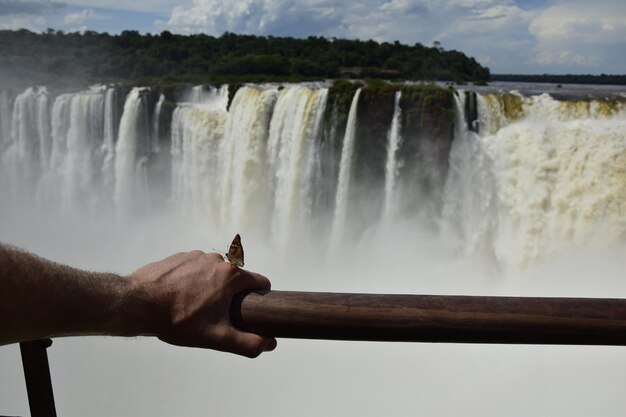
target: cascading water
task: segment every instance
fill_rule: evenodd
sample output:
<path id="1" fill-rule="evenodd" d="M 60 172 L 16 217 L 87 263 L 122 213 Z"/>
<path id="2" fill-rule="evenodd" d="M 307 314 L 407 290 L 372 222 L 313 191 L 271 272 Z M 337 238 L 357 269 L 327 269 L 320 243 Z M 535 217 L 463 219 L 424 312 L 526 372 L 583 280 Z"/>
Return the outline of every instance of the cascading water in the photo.
<path id="1" fill-rule="evenodd" d="M 138 206 L 146 201 L 141 201 L 137 195 L 143 195 L 146 186 L 146 178 L 142 175 L 137 176 L 136 173 L 141 171 L 143 161 L 138 158 L 139 142 L 147 132 L 142 123 L 144 119 L 145 105 L 142 95 L 144 88 L 133 88 L 127 97 L 120 123 L 118 139 L 115 150 L 115 180 L 114 199 L 116 208 L 119 214 L 125 217 L 137 210 L 145 207 Z"/>
<path id="2" fill-rule="evenodd" d="M 4 162 L 8 165 L 13 187 L 18 187 L 18 181 L 23 181 L 28 187 L 34 187 L 41 171 L 42 161 L 46 155 L 42 155 L 42 142 L 46 141 L 48 131 L 47 118 L 43 113 L 47 113 L 48 94 L 46 88 L 30 88 L 16 97 L 12 114 L 11 141 L 9 148 L 6 153 Z"/>
<path id="3" fill-rule="evenodd" d="M 195 103 L 182 103 L 174 111 L 172 125 L 172 195 L 174 203 L 183 211 L 195 213 L 197 219 L 209 220 L 212 230 L 227 230 L 230 224 L 239 231 L 254 232 L 266 232 L 268 224 L 273 231 L 274 240 L 286 246 L 290 234 L 300 225 L 306 224 L 311 215 L 313 174 L 318 155 L 320 132 L 328 90 L 324 88 L 312 88 L 301 86 L 286 87 L 279 92 L 275 87 L 245 87 L 240 89 L 227 112 L 228 96 L 225 88 L 211 90 L 213 94 L 204 93 L 203 101 L 198 102 L 198 94 L 192 94 Z M 244 210 L 238 205 L 242 200 L 249 210 Z M 257 174 L 250 178 L 250 170 Z"/>
<path id="4" fill-rule="evenodd" d="M 67 152 L 64 164 L 62 198 L 64 208 L 69 211 L 77 207 L 86 208 L 89 213 L 95 213 L 98 204 L 97 191 L 100 187 L 97 167 L 101 166 L 100 148 L 102 144 L 104 129 L 102 116 L 104 112 L 104 98 L 101 90 L 73 95 L 71 99 L 69 118 L 69 129 L 67 130 L 66 145 Z"/>
<path id="5" fill-rule="evenodd" d="M 221 195 L 218 194 L 221 207 L 220 214 L 222 227 L 233 232 L 239 230 L 258 231 L 262 234 L 267 233 L 267 221 L 271 208 L 269 204 L 270 187 L 268 181 L 269 174 L 266 157 L 267 140 L 272 112 L 278 95 L 277 88 L 262 88 L 247 86 L 238 90 L 232 102 L 219 155 L 220 155 Z"/>
<path id="6" fill-rule="evenodd" d="M 331 239 L 331 247 L 337 247 L 343 237 L 347 218 L 349 189 L 351 177 L 352 164 L 354 144 L 356 134 L 357 112 L 359 97 L 362 89 L 358 89 L 355 94 L 352 101 L 348 117 L 340 163 L 339 174 L 337 182 L 337 189 Z"/>
<path id="7" fill-rule="evenodd" d="M 72 94 L 62 94 L 55 99 L 52 109 L 51 126 L 52 124 L 52 142 L 49 167 L 48 171 L 43 174 L 41 180 L 41 185 L 38 192 L 40 203 L 45 204 L 50 204 L 54 206 L 61 205 L 64 181 L 64 176 L 66 168 L 66 159 L 68 155 L 67 136 L 70 129 Z"/>
<path id="8" fill-rule="evenodd" d="M 12 98 L 8 91 L 0 91 L 0 162 L 2 165 L 0 168 L 0 190 L 2 190 L 13 195 L 13 187 L 8 176 L 8 171 L 5 165 L 8 163 L 8 159 L 5 154 L 7 149 L 11 146 L 11 117 L 12 113 L 11 109 L 13 96 Z"/>
<path id="9" fill-rule="evenodd" d="M 470 132 L 461 117 L 457 121 L 457 133 L 451 157 L 451 174 L 447 189 L 447 200 L 443 220 L 457 229 L 464 251 L 472 253 L 487 248 L 501 264 L 519 266 L 541 258 L 546 259 L 569 245 L 582 245 L 597 241 L 608 243 L 621 239 L 626 232 L 626 177 L 623 172 L 626 161 L 626 113 L 621 102 L 591 101 L 560 102 L 546 95 L 527 97 L 517 95 L 490 95 L 478 97 L 480 134 Z M 458 115 L 462 115 L 464 106 L 461 96 L 457 97 Z"/>
<path id="10" fill-rule="evenodd" d="M 623 157 L 624 104 L 618 100 L 557 101 L 546 95 L 526 97 L 513 93 L 475 95 L 477 121 L 466 121 L 466 92 L 455 93 L 456 120 L 440 224 L 443 235 L 463 254 L 495 259 L 501 265 L 524 265 L 559 252 L 559 248 L 603 239 L 613 241 L 624 235 L 623 183 L 619 168 Z M 270 233 L 273 242 L 286 251 L 294 235 L 305 234 L 316 218 L 331 218 L 331 246 L 341 242 L 349 215 L 348 202 L 353 175 L 352 164 L 360 89 L 353 96 L 347 118 L 335 186 L 335 201 L 327 214 L 313 208 L 320 181 L 322 130 L 327 104 L 328 88 L 317 85 L 290 85 L 281 89 L 270 85 L 240 87 L 229 107 L 228 88 L 194 88 L 189 96 L 193 102 L 179 104 L 171 118 L 171 200 L 175 206 L 222 232 Z M 0 96 L 0 107 L 13 115 L 1 114 L 3 187 L 13 202 L 27 200 L 60 206 L 66 211 L 96 212 L 98 208 L 115 206 L 123 214 L 144 212 L 150 206 L 150 156 L 159 153 L 159 119 L 165 96 L 161 95 L 153 108 L 149 110 L 145 89 L 135 87 L 126 98 L 123 114 L 117 109 L 116 88 L 97 87 L 89 91 L 59 95 L 51 102 L 45 88 L 30 88 L 13 99 L 4 91 Z M 400 154 L 403 150 L 401 93 L 397 90 L 388 132 L 385 159 L 381 223 L 392 221 L 399 199 L 412 191 L 405 181 L 400 189 Z"/>
<path id="11" fill-rule="evenodd" d="M 45 89 L 40 92 L 40 96 L 37 102 L 37 107 L 36 112 L 37 118 L 36 122 L 37 134 L 39 141 L 38 148 L 39 146 L 40 172 L 45 172 L 47 169 L 51 150 L 50 143 L 50 125 L 48 109 L 48 95 Z"/>
<path id="12" fill-rule="evenodd" d="M 468 124 L 464 112 L 466 98 L 464 92 L 459 92 L 454 96 L 456 105 L 455 137 L 450 153 L 448 179 L 444 190 L 444 204 L 441 222 L 444 236 L 452 240 L 453 246 L 464 253 L 477 255 L 488 258 L 494 256 L 493 237 L 496 227 L 495 223 L 497 215 L 494 198 L 495 181 L 490 159 L 486 155 L 479 135 L 468 128 Z"/>
<path id="13" fill-rule="evenodd" d="M 112 194 L 114 188 L 115 178 L 114 164 L 115 150 L 115 144 L 117 136 L 117 131 L 118 127 L 116 121 L 118 120 L 117 116 L 116 99 L 117 92 L 115 88 L 108 88 L 105 93 L 104 122 L 104 138 L 102 146 L 102 150 L 104 157 L 102 166 L 103 186 L 108 193 Z"/>
<path id="14" fill-rule="evenodd" d="M 171 146 L 172 164 L 172 200 L 176 207 L 183 212 L 195 214 L 194 218 L 198 221 L 209 221 L 211 228 L 216 228 L 219 222 L 220 210 L 220 148 L 223 138 L 228 114 L 226 110 L 228 100 L 220 94 L 206 97 L 204 102 L 180 104 L 175 110 L 172 117 L 172 142 Z"/>
<path id="15" fill-rule="evenodd" d="M 221 102 L 228 101 L 228 86 L 229 85 L 225 84 L 218 88 L 211 86 L 206 87 L 201 85 L 194 86 L 183 101 L 188 103 L 209 104 L 215 101 Z"/>
<path id="16" fill-rule="evenodd" d="M 4 151 L 4 147 L 8 145 L 10 139 L 11 127 L 11 104 L 12 98 L 8 91 L 0 90 L 0 152 Z"/>
<path id="17" fill-rule="evenodd" d="M 266 274 L 276 290 L 626 297 L 624 271 L 626 120 L 623 98 L 559 101 L 547 96 L 525 96 L 515 93 L 484 93 L 475 95 L 475 117 L 466 112 L 469 92 L 457 91 L 453 108 L 428 113 L 427 101 L 414 99 L 422 91 L 405 84 L 401 93 L 363 94 L 353 86 L 344 96 L 325 84 L 244 85 L 229 103 L 228 88 L 200 87 L 179 95 L 138 88 L 131 91 L 112 86 L 56 95 L 37 87 L 18 94 L 0 93 L 0 238 L 56 260 L 85 268 L 127 273 L 147 262 L 184 250 L 226 246 L 236 231 L 241 233 L 246 251 L 246 268 Z M 624 414 L 621 391 L 626 363 L 622 349 L 425 344 L 337 343 L 280 340 L 278 351 L 254 363 L 213 352 L 170 347 L 150 339 L 64 338 L 54 341 L 53 373 L 59 414 L 152 415 L 156 414 L 281 415 L 451 415 L 556 414 L 579 415 Z M 26 415 L 28 406 L 23 387 L 13 382 L 23 377 L 18 353 L 3 347 L 0 404 L 21 403 L 6 413 Z M 356 204 L 368 204 L 356 194 L 365 189 L 378 200 L 366 223 L 358 218 Z M 423 154 L 437 144 L 444 150 L 452 142 L 448 161 L 426 160 Z M 427 178 L 434 166 L 446 175 L 445 187 Z M 310 256 L 305 245 L 319 245 L 328 256 Z M 251 392 L 250 401 L 236 401 L 228 392 Z M 385 109 L 385 118 L 364 120 L 378 106 Z M 382 180 L 373 185 L 359 176 L 379 172 Z M 154 187 L 159 184 L 171 191 L 158 200 Z M 270 405 L 266 399 L 278 391 L 285 395 Z M 328 248 L 329 234 L 340 244 Z M 454 133 L 440 127 L 454 122 Z M 368 146 L 356 146 L 367 134 Z M 58 207 L 71 214 L 59 218 Z M 311 401 L 311 392 L 326 401 Z"/>
<path id="18" fill-rule="evenodd" d="M 159 139 L 160 131 L 159 133 L 160 127 L 160 120 L 162 107 L 165 100 L 165 95 L 161 94 L 156 104 L 154 113 L 153 130 L 152 137 L 150 143 L 149 149 L 150 153 L 160 153 Z"/>
<path id="19" fill-rule="evenodd" d="M 383 223 L 388 223 L 393 220 L 394 210 L 397 204 L 396 200 L 398 167 L 398 161 L 397 154 L 402 142 L 401 131 L 401 110 L 400 105 L 401 91 L 395 92 L 394 107 L 394 112 L 390 129 L 388 134 L 387 157 L 385 168 L 385 184 L 384 189 L 385 193 L 383 207 Z"/>
<path id="20" fill-rule="evenodd" d="M 306 233 L 305 227 L 310 219 L 312 211 L 312 200 L 311 185 L 315 182 L 312 177 L 316 160 L 320 127 L 326 104 L 328 89 L 312 89 L 305 87 L 296 87 L 282 90 L 278 98 L 270 125 L 268 148 L 268 156 L 270 167 L 274 175 L 274 208 L 271 222 L 274 239 L 280 244 L 283 250 L 288 246 L 294 234 Z"/>

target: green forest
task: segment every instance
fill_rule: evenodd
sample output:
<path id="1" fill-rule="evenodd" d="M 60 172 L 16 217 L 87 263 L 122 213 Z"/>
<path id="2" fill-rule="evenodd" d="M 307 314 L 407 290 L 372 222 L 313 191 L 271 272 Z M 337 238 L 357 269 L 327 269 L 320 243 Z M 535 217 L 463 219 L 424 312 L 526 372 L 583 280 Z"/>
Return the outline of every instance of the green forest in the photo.
<path id="1" fill-rule="evenodd" d="M 34 33 L 24 29 L 16 31 L 0 31 L 0 75 L 5 83 L 14 83 L 24 80 L 30 83 L 53 83 L 145 81 L 156 80 L 208 83 L 240 81 L 297 81 L 344 78 L 366 78 L 466 82 L 487 82 L 490 76 L 489 70 L 461 52 L 443 49 L 439 44 L 429 47 L 417 43 L 411 47 L 397 42 L 390 43 L 317 37 L 301 38 L 243 35 L 226 33 L 219 37 L 204 35 L 179 35 L 165 31 L 159 34 L 141 34 L 136 31 L 125 31 L 117 35 L 87 31 L 83 33 L 67 33 L 50 29 L 43 33 Z"/>
<path id="2" fill-rule="evenodd" d="M 492 74 L 490 81 L 522 82 L 556 83 L 559 84 L 571 83 L 578 84 L 591 84 L 614 85 L 626 85 L 626 75 L 614 75 L 602 74 L 598 75 L 584 74 L 567 74 L 563 75 L 545 74 L 528 75 L 516 74 Z"/>

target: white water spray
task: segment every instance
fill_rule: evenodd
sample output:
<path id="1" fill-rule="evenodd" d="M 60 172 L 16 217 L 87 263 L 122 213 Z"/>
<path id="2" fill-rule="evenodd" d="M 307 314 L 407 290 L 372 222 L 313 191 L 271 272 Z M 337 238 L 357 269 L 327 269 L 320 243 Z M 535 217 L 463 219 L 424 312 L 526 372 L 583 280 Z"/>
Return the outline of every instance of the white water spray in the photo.
<path id="1" fill-rule="evenodd" d="M 275 176 L 273 189 L 274 199 L 274 208 L 271 223 L 274 240 L 284 249 L 288 246 L 293 235 L 307 232 L 304 227 L 309 223 L 312 210 L 312 200 L 311 187 L 314 182 L 313 175 L 317 155 L 315 151 L 319 147 L 318 141 L 322 117 L 324 112 L 328 90 L 296 86 L 282 90 L 275 107 L 270 125 L 268 148 L 268 156 L 270 167 Z"/>
<path id="2" fill-rule="evenodd" d="M 446 190 L 446 203 L 443 216 L 444 226 L 456 230 L 459 245 L 465 253 L 491 253 L 501 265 L 518 267 L 528 265 L 538 259 L 547 259 L 567 248 L 601 242 L 608 244 L 621 240 L 626 233 L 626 179 L 623 168 L 626 164 L 626 115 L 621 104 L 604 102 L 559 102 L 546 95 L 532 97 L 487 95 L 478 97 L 481 132 L 480 136 L 467 130 L 463 115 L 463 100 L 457 97 L 457 132 L 450 159 L 450 175 Z"/>
<path id="3" fill-rule="evenodd" d="M 133 88 L 127 97 L 120 123 L 118 139 L 115 150 L 116 155 L 115 160 L 115 182 L 114 199 L 115 205 L 119 214 L 124 217 L 130 215 L 133 211 L 137 209 L 136 205 L 137 201 L 135 197 L 137 192 L 141 192 L 144 188 L 142 183 L 137 184 L 137 179 L 141 182 L 143 178 L 135 178 L 135 174 L 139 157 L 138 154 L 138 142 L 140 139 L 140 135 L 145 134 L 142 130 L 141 124 L 144 119 L 141 115 L 143 105 L 142 93 L 144 88 Z"/>
<path id="4" fill-rule="evenodd" d="M 223 95 L 206 97 L 206 101 L 198 104 L 181 103 L 175 110 L 172 117 L 172 143 L 171 147 L 172 163 L 172 199 L 175 206 L 184 213 L 194 214 L 194 219 L 201 222 L 205 221 L 209 222 L 209 227 L 218 228 L 220 216 L 220 179 L 223 175 L 220 171 L 220 153 L 228 114 L 226 110 L 227 100 Z"/>
<path id="5" fill-rule="evenodd" d="M 356 90 L 350 107 L 343 144 L 341 156 L 335 203 L 335 211 L 331 235 L 331 247 L 335 248 L 340 242 L 343 237 L 347 215 L 348 206 L 349 188 L 351 177 L 354 143 L 356 135 L 357 111 L 359 98 L 362 88 Z"/>
<path id="6" fill-rule="evenodd" d="M 99 92 L 87 92 L 73 95 L 71 99 L 69 127 L 66 140 L 67 154 L 64 164 L 62 201 L 64 209 L 70 211 L 76 208 L 87 209 L 89 213 L 94 213 L 98 204 L 97 191 L 101 188 L 98 179 L 99 169 L 101 162 L 99 153 L 102 143 L 104 125 L 102 117 L 104 112 L 104 96 Z"/>
<path id="7" fill-rule="evenodd" d="M 239 89 L 232 102 L 220 152 L 221 192 L 219 199 L 221 203 L 221 223 L 225 229 L 231 232 L 244 231 L 257 231 L 262 234 L 268 233 L 268 226 L 266 220 L 269 216 L 269 185 L 267 180 L 269 176 L 266 157 L 267 140 L 271 115 L 278 93 L 277 88 L 263 88 L 247 86 Z"/>
<path id="8" fill-rule="evenodd" d="M 383 224 L 388 223 L 393 220 L 394 215 L 394 211 L 397 207 L 396 194 L 397 190 L 398 170 L 398 151 L 402 143 L 401 130 L 401 110 L 400 106 L 401 94 L 401 89 L 395 93 L 394 106 L 394 112 L 390 129 L 388 133 L 387 158 L 385 166 L 385 181 L 384 190 L 385 192 L 382 212 Z"/>
<path id="9" fill-rule="evenodd" d="M 153 125 L 152 139 L 150 143 L 150 147 L 149 151 L 152 153 L 160 153 L 160 146 L 159 142 L 160 134 L 160 120 L 162 107 L 165 100 L 165 95 L 161 94 L 155 106 Z"/>
<path id="10" fill-rule="evenodd" d="M 105 93 L 104 116 L 104 136 L 102 148 L 102 152 L 104 156 L 102 168 L 103 184 L 105 190 L 112 195 L 114 189 L 115 177 L 115 148 L 118 131 L 116 124 L 117 118 L 116 97 L 118 92 L 113 88 L 108 88 Z"/>

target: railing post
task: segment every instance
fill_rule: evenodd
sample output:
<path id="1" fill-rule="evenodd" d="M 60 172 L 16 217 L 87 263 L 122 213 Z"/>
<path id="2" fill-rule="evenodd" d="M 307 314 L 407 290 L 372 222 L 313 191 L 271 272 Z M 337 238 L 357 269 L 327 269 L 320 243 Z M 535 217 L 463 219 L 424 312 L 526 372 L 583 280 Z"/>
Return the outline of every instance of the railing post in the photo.
<path id="1" fill-rule="evenodd" d="M 48 359 L 46 349 L 51 346 L 53 340 L 47 339 L 20 343 L 20 348 L 28 396 L 31 417 L 56 417 L 56 412 L 51 379 Z"/>

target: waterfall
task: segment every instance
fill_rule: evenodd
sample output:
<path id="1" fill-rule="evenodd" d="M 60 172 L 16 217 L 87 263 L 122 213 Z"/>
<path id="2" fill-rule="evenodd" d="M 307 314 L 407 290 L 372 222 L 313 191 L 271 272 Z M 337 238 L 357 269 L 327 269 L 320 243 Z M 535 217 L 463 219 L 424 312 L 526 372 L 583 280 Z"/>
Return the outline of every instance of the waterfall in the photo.
<path id="1" fill-rule="evenodd" d="M 401 110 L 400 106 L 401 92 L 400 90 L 395 93 L 394 104 L 394 110 L 391 127 L 388 134 L 387 157 L 385 167 L 385 177 L 383 211 L 382 209 L 383 222 L 389 223 L 393 218 L 396 207 L 397 207 L 396 194 L 398 171 L 398 165 L 397 154 L 402 142 L 401 131 Z"/>
<path id="2" fill-rule="evenodd" d="M 356 133 L 357 115 L 358 101 L 362 89 L 358 88 L 353 97 L 348 116 L 341 156 L 335 203 L 335 211 L 333 221 L 331 240 L 331 247 L 336 247 L 342 238 L 347 218 L 349 188 L 351 177 L 354 144 Z"/>
<path id="3" fill-rule="evenodd" d="M 106 191 L 112 193 L 114 188 L 115 176 L 115 149 L 117 134 L 117 128 L 116 124 L 117 118 L 117 114 L 116 97 L 117 93 L 115 88 L 108 88 L 105 94 L 104 117 L 104 136 L 102 152 L 104 156 L 102 168 L 103 184 Z"/>
<path id="4" fill-rule="evenodd" d="M 136 170 L 144 163 L 140 158 L 145 155 L 139 155 L 139 148 L 141 136 L 146 134 L 145 127 L 141 125 L 144 118 L 142 113 L 145 105 L 142 94 L 145 89 L 136 87 L 127 96 L 120 124 L 118 138 L 115 150 L 115 178 L 114 201 L 119 214 L 124 217 L 140 208 L 135 205 L 140 203 L 136 197 L 137 193 L 142 193 L 145 188 L 143 176 L 135 177 Z"/>
<path id="5" fill-rule="evenodd" d="M 0 90 L 0 154 L 4 149 L 5 147 L 9 145 L 11 129 L 11 103 L 12 99 L 8 91 Z"/>
<path id="6" fill-rule="evenodd" d="M 68 131 L 70 129 L 72 94 L 63 94 L 55 98 L 52 108 L 51 119 L 51 135 L 52 139 L 49 164 L 47 172 L 43 173 L 40 186 L 38 192 L 38 198 L 40 203 L 46 205 L 58 206 L 62 205 L 62 198 L 66 159 L 68 155 L 67 140 Z"/>
<path id="7" fill-rule="evenodd" d="M 607 103 L 582 101 L 571 103 L 559 102 L 546 95 L 524 99 L 523 116 L 517 121 L 484 138 L 488 154 L 494 161 L 494 176 L 498 179 L 499 229 L 495 241 L 497 258 L 519 264 L 526 264 L 538 258 L 548 258 L 568 244 L 585 244 L 593 241 L 614 242 L 626 234 L 626 176 L 623 171 L 626 164 L 626 112 L 611 107 Z"/>
<path id="8" fill-rule="evenodd" d="M 229 86 L 190 88 L 186 101 L 177 103 L 168 126 L 159 120 L 170 120 L 164 95 L 152 95 L 145 86 L 131 89 L 121 109 L 121 90 L 112 86 L 54 95 L 43 87 L 32 87 L 14 96 L 0 91 L 0 188 L 4 196 L 2 208 L 45 207 L 47 211 L 94 218 L 110 211 L 129 221 L 162 207 L 201 225 L 220 237 L 241 233 L 271 242 L 281 254 L 289 252 L 300 235 L 331 242 L 331 250 L 342 242 L 367 241 L 369 228 L 381 225 L 382 233 L 399 221 L 420 232 L 436 233 L 463 257 L 484 259 L 506 267 L 523 267 L 554 256 L 573 247 L 621 241 L 626 233 L 626 111 L 623 98 L 558 101 L 546 94 L 530 96 L 506 92 L 480 94 L 458 90 L 453 96 L 455 116 L 453 133 L 449 110 L 425 113 L 419 90 L 407 86 L 381 101 L 386 116 L 365 121 L 356 116 L 362 96 L 364 114 L 377 116 L 377 94 L 342 96 L 344 110 L 351 99 L 342 144 L 336 143 L 335 132 L 343 132 L 344 112 L 325 83 L 247 85 L 238 89 L 229 106 Z M 159 152 L 159 140 L 167 141 L 166 134 L 171 134 L 170 152 Z"/>
<path id="9" fill-rule="evenodd" d="M 228 85 L 224 84 L 219 88 L 208 86 L 199 85 L 192 87 L 191 91 L 186 96 L 183 102 L 192 103 L 205 104 L 212 105 L 213 102 L 223 102 L 228 100 Z"/>
<path id="10" fill-rule="evenodd" d="M 501 265 L 524 266 L 538 259 L 545 259 L 572 245 L 583 245 L 595 242 L 615 242 L 626 234 L 626 179 L 623 168 L 626 162 L 626 112 L 622 103 L 603 101 L 558 101 L 545 94 L 540 96 L 478 95 L 480 134 L 470 132 L 463 120 L 457 120 L 457 131 L 450 158 L 451 169 L 446 191 L 446 203 L 443 215 L 445 227 L 455 230 L 459 245 L 465 253 L 490 252 Z M 457 118 L 462 117 L 462 94 L 457 100 Z"/>
<path id="11" fill-rule="evenodd" d="M 63 205 L 66 210 L 70 211 L 77 207 L 86 208 L 90 212 L 95 212 L 98 202 L 97 193 L 100 188 L 98 181 L 101 162 L 98 152 L 102 144 L 104 129 L 103 119 L 104 109 L 104 98 L 101 92 L 86 92 L 71 96 L 70 113 L 70 119 L 66 142 L 67 150 L 63 183 Z"/>
<path id="12" fill-rule="evenodd" d="M 246 86 L 238 90 L 231 104 L 222 144 L 219 151 L 220 159 L 221 193 L 219 197 L 221 205 L 221 223 L 225 229 L 234 232 L 241 230 L 257 231 L 261 233 L 266 233 L 265 223 L 271 209 L 268 198 L 269 190 L 266 154 L 267 140 L 271 115 L 278 93 L 276 87 L 265 88 Z"/>
<path id="13" fill-rule="evenodd" d="M 184 212 L 194 214 L 195 218 L 209 221 L 213 230 L 229 230 L 265 233 L 271 230 L 275 241 L 284 245 L 297 228 L 307 223 L 312 214 L 314 173 L 319 172 L 319 142 L 328 89 L 295 85 L 283 88 L 280 92 L 273 86 L 244 87 L 239 90 L 227 111 L 228 96 L 225 88 L 211 90 L 213 94 L 204 93 L 203 101 L 181 103 L 174 111 L 172 122 L 172 200 Z M 191 97 L 198 101 L 197 88 Z"/>
<path id="14" fill-rule="evenodd" d="M 485 153 L 484 147 L 479 135 L 468 128 L 468 124 L 465 115 L 465 92 L 459 90 L 454 97 L 456 106 L 455 135 L 450 154 L 448 178 L 444 190 L 444 204 L 442 216 L 442 226 L 445 237 L 451 240 L 456 249 L 467 254 L 479 254 L 485 257 L 491 257 L 494 251 L 493 238 L 496 229 L 495 184 L 491 160 Z"/>
<path id="15" fill-rule="evenodd" d="M 11 133 L 12 129 L 11 117 L 12 113 L 11 109 L 12 105 L 12 98 L 8 91 L 0 91 L 0 191 L 4 191 L 5 195 L 13 199 L 15 192 L 9 173 L 8 165 L 9 159 L 7 150 L 11 147 L 12 143 Z M 7 202 L 7 198 L 0 202 L 0 209 L 5 208 L 9 209 L 10 205 Z"/>
<path id="16" fill-rule="evenodd" d="M 7 162 L 12 165 L 10 169 L 13 174 L 25 180 L 25 184 L 30 188 L 35 187 L 36 179 L 41 171 L 42 149 L 42 144 L 46 141 L 49 128 L 47 124 L 47 117 L 40 113 L 47 111 L 47 92 L 45 88 L 29 88 L 23 93 L 17 96 L 15 100 L 12 119 L 11 142 L 12 150 L 9 150 L 11 160 Z"/>
<path id="17" fill-rule="evenodd" d="M 160 134 L 160 119 L 162 106 L 165 99 L 165 97 L 162 93 L 159 98 L 155 107 L 153 125 L 153 129 L 152 140 L 150 146 L 150 153 L 160 153 L 160 146 L 159 142 Z"/>
<path id="18" fill-rule="evenodd" d="M 4 115 L 2 129 L 4 138 L 0 158 L 2 182 L 3 186 L 9 188 L 4 195 L 8 197 L 5 201 L 6 206 L 15 208 L 34 203 L 34 197 L 40 176 L 46 165 L 46 157 L 49 151 L 49 133 L 50 129 L 48 115 L 48 91 L 43 87 L 29 88 L 15 98 L 10 120 L 10 127 L 5 125 L 9 120 L 8 115 Z M 8 99 L 4 99 L 5 110 L 8 111 Z"/>
<path id="19" fill-rule="evenodd" d="M 39 138 L 39 150 L 40 168 L 41 172 L 47 171 L 51 150 L 50 125 L 48 109 L 48 95 L 47 91 L 44 87 L 39 93 L 39 98 L 37 102 L 36 116 L 37 118 L 36 122 L 37 134 Z"/>
<path id="20" fill-rule="evenodd" d="M 215 227 L 219 224 L 220 208 L 220 181 L 221 175 L 220 168 L 220 148 L 224 135 L 225 127 L 228 116 L 226 109 L 227 102 L 219 92 L 214 96 L 205 97 L 204 102 L 194 104 L 184 103 L 177 106 L 172 117 L 172 141 L 171 145 L 172 165 L 172 196 L 173 202 L 182 212 L 195 214 L 195 219 L 209 219 L 211 226 Z"/>
<path id="21" fill-rule="evenodd" d="M 282 90 L 278 98 L 270 125 L 268 148 L 269 163 L 274 175 L 274 208 L 271 225 L 274 238 L 283 248 L 287 246 L 294 235 L 309 222 L 313 203 L 311 186 L 314 181 L 312 177 L 316 161 L 321 122 L 325 107 L 328 90 L 296 86 Z"/>

